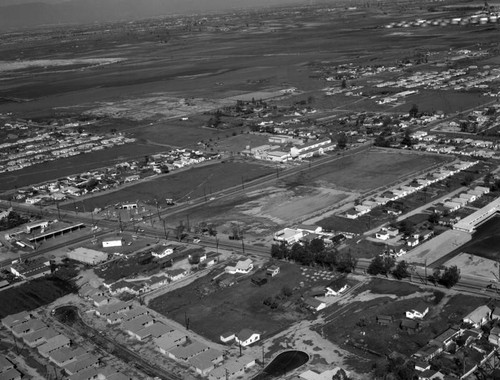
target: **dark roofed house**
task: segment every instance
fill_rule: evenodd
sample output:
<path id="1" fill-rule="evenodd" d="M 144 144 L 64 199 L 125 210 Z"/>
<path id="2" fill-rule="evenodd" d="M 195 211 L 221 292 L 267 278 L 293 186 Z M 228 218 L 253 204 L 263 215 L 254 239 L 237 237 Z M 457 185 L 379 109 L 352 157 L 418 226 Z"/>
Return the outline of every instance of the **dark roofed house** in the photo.
<path id="1" fill-rule="evenodd" d="M 415 333 L 420 329 L 420 325 L 418 321 L 407 319 L 403 319 L 400 324 L 400 328 L 410 334 L 414 334 Z"/>
<path id="2" fill-rule="evenodd" d="M 378 324 L 383 326 L 387 326 L 391 324 L 393 321 L 393 317 L 388 315 L 377 315 L 376 319 Z"/>
<path id="3" fill-rule="evenodd" d="M 7 370 L 4 372 L 0 373 L 0 379 L 3 380 L 21 380 L 22 376 L 21 373 L 14 368 L 12 368 Z"/>
<path id="4" fill-rule="evenodd" d="M 318 300 L 318 299 L 310 297 L 309 297 L 304 300 L 305 305 L 310 309 L 315 311 L 319 311 L 325 308 L 326 307 L 326 303 Z"/>

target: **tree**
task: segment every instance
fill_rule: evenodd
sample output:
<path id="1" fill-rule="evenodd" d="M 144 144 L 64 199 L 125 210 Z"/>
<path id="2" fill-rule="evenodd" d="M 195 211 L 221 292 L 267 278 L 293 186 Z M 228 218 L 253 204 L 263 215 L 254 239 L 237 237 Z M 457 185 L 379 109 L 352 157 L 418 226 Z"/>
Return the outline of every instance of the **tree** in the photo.
<path id="1" fill-rule="evenodd" d="M 271 256 L 274 258 L 279 259 L 283 259 L 288 257 L 288 250 L 284 241 L 279 244 L 273 244 L 271 247 Z"/>
<path id="2" fill-rule="evenodd" d="M 342 79 L 341 86 L 342 89 L 346 89 L 347 88 L 347 84 L 346 79 Z"/>
<path id="3" fill-rule="evenodd" d="M 387 256 L 383 255 L 377 255 L 372 261 L 369 266 L 367 270 L 367 273 L 374 275 L 380 274 L 385 275 L 389 273 L 391 268 L 393 267 L 395 262 L 394 258 Z"/>
<path id="4" fill-rule="evenodd" d="M 412 107 L 409 112 L 409 116 L 412 118 L 416 118 L 418 116 L 419 110 L 418 106 L 415 104 L 413 104 Z"/>
<path id="5" fill-rule="evenodd" d="M 446 267 L 439 281 L 440 284 L 448 288 L 450 288 L 457 284 L 460 279 L 460 271 L 456 265 L 450 267 Z"/>
<path id="6" fill-rule="evenodd" d="M 344 134 L 346 133 L 340 133 L 338 136 L 337 140 L 337 144 L 338 148 L 342 149 L 346 148 L 347 144 L 347 136 Z"/>
<path id="7" fill-rule="evenodd" d="M 341 368 L 332 376 L 332 380 L 350 380 L 346 372 Z"/>
<path id="8" fill-rule="evenodd" d="M 408 265 L 406 261 L 403 260 L 399 262 L 398 263 L 395 268 L 392 272 L 392 274 L 396 279 L 400 280 L 409 276 L 408 267 Z"/>
<path id="9" fill-rule="evenodd" d="M 314 255 L 316 255 L 323 252 L 325 249 L 325 247 L 323 239 L 319 238 L 314 238 L 316 239 L 312 239 L 308 247 L 310 252 Z"/>
<path id="10" fill-rule="evenodd" d="M 293 295 L 293 291 L 288 285 L 284 285 L 282 289 L 281 290 L 281 294 L 286 298 L 287 298 Z"/>
<path id="11" fill-rule="evenodd" d="M 336 267 L 339 272 L 349 273 L 353 272 L 357 265 L 357 261 L 359 261 L 354 257 L 352 256 L 350 252 L 344 252 L 340 254 L 339 254 L 336 261 Z"/>
<path id="12" fill-rule="evenodd" d="M 410 135 L 410 131 L 407 129 L 406 128 L 404 135 L 403 140 L 402 138 L 401 144 L 407 146 L 407 147 L 411 147 L 412 145 L 411 137 Z"/>

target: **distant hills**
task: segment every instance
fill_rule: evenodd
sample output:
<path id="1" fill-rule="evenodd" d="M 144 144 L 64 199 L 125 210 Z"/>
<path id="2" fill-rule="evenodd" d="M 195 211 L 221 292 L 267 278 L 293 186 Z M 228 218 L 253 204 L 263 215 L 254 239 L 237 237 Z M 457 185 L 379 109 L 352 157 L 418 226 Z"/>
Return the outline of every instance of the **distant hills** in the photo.
<path id="1" fill-rule="evenodd" d="M 49 24 L 75 24 L 95 22 L 125 20 L 138 19 L 156 16 L 221 10 L 297 3 L 299 0 L 0 0 L 0 30 L 15 29 L 25 29 Z"/>

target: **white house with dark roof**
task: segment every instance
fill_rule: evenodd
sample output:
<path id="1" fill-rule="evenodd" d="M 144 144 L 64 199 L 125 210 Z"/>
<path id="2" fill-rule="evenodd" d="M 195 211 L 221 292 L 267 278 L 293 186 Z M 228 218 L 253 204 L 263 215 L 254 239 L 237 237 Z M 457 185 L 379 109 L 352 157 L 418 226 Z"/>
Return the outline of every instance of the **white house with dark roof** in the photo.
<path id="1" fill-rule="evenodd" d="M 234 274 L 239 273 L 246 274 L 250 272 L 253 268 L 253 264 L 251 259 L 247 259 L 238 261 L 235 266 L 228 266 L 224 269 L 226 273 Z"/>
<path id="2" fill-rule="evenodd" d="M 259 340 L 260 340 L 260 333 L 257 333 L 249 329 L 245 328 L 235 335 L 235 341 L 239 344 L 244 347 L 252 344 Z"/>
<path id="3" fill-rule="evenodd" d="M 474 327 L 478 328 L 485 324 L 490 320 L 492 311 L 488 306 L 484 305 L 480 306 L 463 318 L 463 322 L 472 324 Z"/>
<path id="4" fill-rule="evenodd" d="M 419 304 L 405 313 L 407 318 L 412 319 L 422 319 L 426 316 L 429 311 L 429 306 L 423 303 L 419 303 Z"/>

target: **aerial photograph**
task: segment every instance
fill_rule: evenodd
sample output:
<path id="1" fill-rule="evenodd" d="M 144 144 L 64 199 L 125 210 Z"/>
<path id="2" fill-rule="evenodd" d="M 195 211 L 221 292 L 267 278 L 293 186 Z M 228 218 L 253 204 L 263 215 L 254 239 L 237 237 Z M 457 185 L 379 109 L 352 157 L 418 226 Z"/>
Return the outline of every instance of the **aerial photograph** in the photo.
<path id="1" fill-rule="evenodd" d="M 0 380 L 500 380 L 500 2 L 471 0 L 0 0 Z"/>

